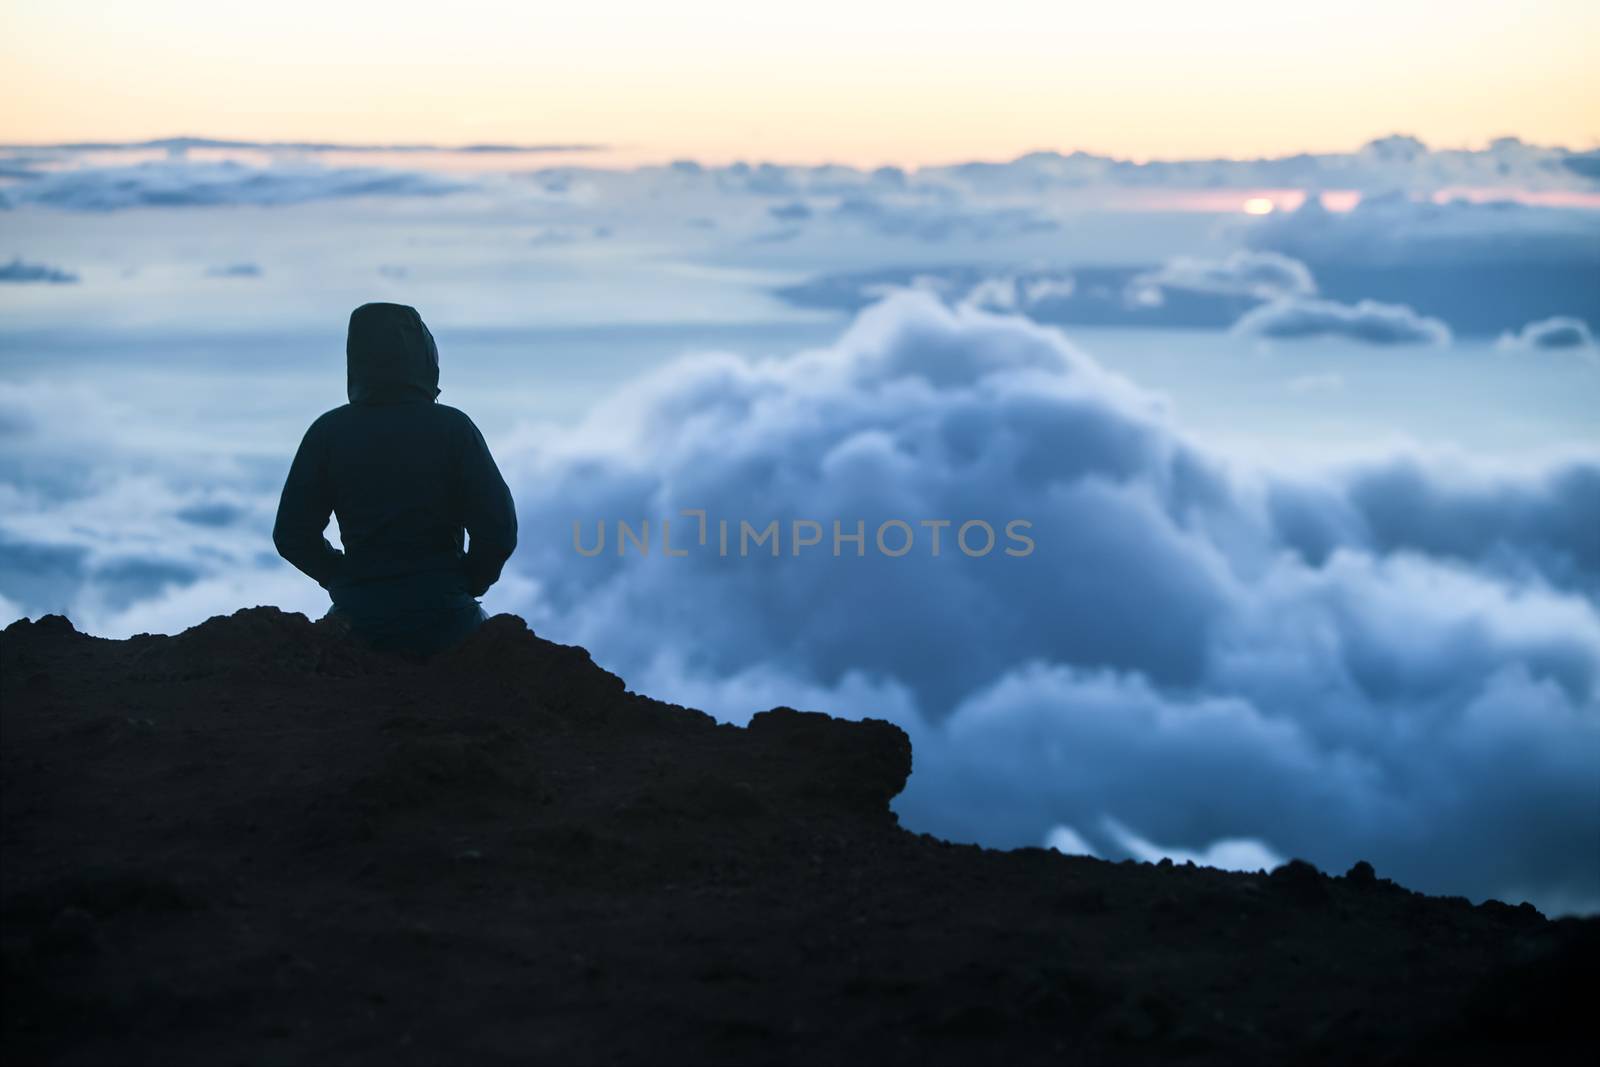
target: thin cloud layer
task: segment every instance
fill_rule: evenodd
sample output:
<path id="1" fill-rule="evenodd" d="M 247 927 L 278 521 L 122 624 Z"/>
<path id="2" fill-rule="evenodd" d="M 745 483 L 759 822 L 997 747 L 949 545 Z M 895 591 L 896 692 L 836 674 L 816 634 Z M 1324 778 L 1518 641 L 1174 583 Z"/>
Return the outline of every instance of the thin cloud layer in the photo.
<path id="1" fill-rule="evenodd" d="M 55 153 L 159 150 L 178 155 L 194 150 L 249 150 L 292 153 L 320 153 L 324 152 L 385 154 L 400 153 L 446 153 L 501 154 L 583 152 L 602 150 L 607 146 L 597 144 L 533 144 L 479 143 L 455 146 L 426 143 L 371 144 L 365 143 L 243 140 L 194 137 L 173 137 L 129 142 L 72 142 L 32 145 L 0 145 L 0 150 Z"/>
<path id="2" fill-rule="evenodd" d="M 260 277 L 264 273 L 258 264 L 246 262 L 220 265 L 209 268 L 205 271 L 206 277 L 219 278 L 251 279 Z"/>
<path id="3" fill-rule="evenodd" d="M 439 196 L 467 188 L 462 182 L 431 174 L 376 168 L 331 168 L 285 162 L 262 168 L 234 162 L 195 162 L 173 159 L 124 166 L 90 167 L 45 172 L 6 190 L 11 206 L 33 204 L 71 211 L 102 212 L 141 207 L 183 207 L 240 205 L 269 206 L 302 203 L 316 200 L 372 196 Z"/>
<path id="4" fill-rule="evenodd" d="M 7 263 L 0 264 L 0 283 L 27 284 L 32 283 L 55 284 L 72 284 L 80 280 L 76 273 L 44 264 L 28 262 L 18 257 Z"/>
<path id="5" fill-rule="evenodd" d="M 1499 344 L 1503 348 L 1517 350 L 1539 350 L 1548 349 L 1575 350 L 1592 352 L 1596 346 L 1595 339 L 1587 323 L 1580 319 L 1566 316 L 1557 316 L 1529 323 L 1516 333 L 1503 335 Z"/>
<path id="6" fill-rule="evenodd" d="M 1409 308 L 1366 300 L 1351 306 L 1328 300 L 1287 297 L 1278 299 L 1247 312 L 1235 324 L 1234 330 L 1243 335 L 1279 339 L 1297 339 L 1317 337 L 1342 337 L 1369 344 L 1384 345 L 1422 344 L 1447 345 L 1451 336 L 1449 327 L 1439 320 L 1420 316 Z"/>
<path id="7" fill-rule="evenodd" d="M 977 209 L 963 205 L 903 197 L 881 198 L 857 194 L 844 198 L 831 212 L 830 217 L 837 222 L 866 227 L 885 237 L 908 237 L 925 242 L 940 242 L 963 237 L 983 241 L 1032 234 L 1048 233 L 1060 228 L 1059 222 L 1032 208 L 1004 207 Z"/>
<path id="8" fill-rule="evenodd" d="M 1136 290 L 1178 290 L 1226 296 L 1245 296 L 1264 301 L 1282 297 L 1310 296 L 1316 292 L 1315 282 L 1309 269 L 1301 262 L 1273 252 L 1238 251 L 1221 260 L 1192 257 L 1176 257 L 1154 271 L 1139 275 L 1130 284 Z"/>
<path id="9" fill-rule="evenodd" d="M 1459 186 L 1506 187 L 1547 190 L 1586 190 L 1594 188 L 1593 154 L 1528 144 L 1513 137 L 1499 138 L 1484 150 L 1434 150 L 1414 137 L 1396 135 L 1377 139 L 1355 151 L 1342 153 L 1303 153 L 1277 158 L 1246 160 L 1194 160 L 1135 162 L 1085 153 L 1034 152 L 1007 163 L 970 163 L 919 169 L 915 177 L 1011 194 L 1100 185 L 1202 189 L 1255 188 L 1353 189 L 1371 193 L 1402 192 L 1420 195 Z"/>

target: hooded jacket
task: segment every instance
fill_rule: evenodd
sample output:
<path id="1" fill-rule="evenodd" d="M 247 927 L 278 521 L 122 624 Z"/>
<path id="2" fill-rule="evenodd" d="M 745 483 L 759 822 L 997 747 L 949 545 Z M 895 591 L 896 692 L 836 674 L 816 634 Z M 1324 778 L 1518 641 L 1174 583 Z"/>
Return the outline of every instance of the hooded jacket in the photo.
<path id="1" fill-rule="evenodd" d="M 438 403 L 439 355 L 431 334 L 413 307 L 375 302 L 358 307 L 351 315 L 347 340 L 347 404 L 320 415 L 304 435 L 283 488 L 273 535 L 275 547 L 285 559 L 329 590 L 337 605 L 341 589 L 362 583 L 434 572 L 460 576 L 472 597 L 480 596 L 497 580 L 516 543 L 516 518 L 511 495 L 478 429 L 463 411 Z M 323 535 L 331 513 L 337 517 L 344 551 L 333 548 Z"/>

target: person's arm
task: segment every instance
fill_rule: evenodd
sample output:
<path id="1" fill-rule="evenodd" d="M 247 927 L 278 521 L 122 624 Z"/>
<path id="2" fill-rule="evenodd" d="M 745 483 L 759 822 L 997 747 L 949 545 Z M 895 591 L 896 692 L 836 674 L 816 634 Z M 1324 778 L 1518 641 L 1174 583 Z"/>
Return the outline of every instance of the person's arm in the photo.
<path id="1" fill-rule="evenodd" d="M 274 544 L 281 556 L 324 587 L 328 588 L 343 571 L 344 554 L 333 548 L 323 535 L 333 509 L 332 493 L 326 470 L 326 444 L 319 423 L 314 423 L 303 438 L 292 464 L 281 495 L 273 533 Z"/>
<path id="2" fill-rule="evenodd" d="M 503 567 L 517 545 L 517 523 L 512 496 L 492 457 L 484 438 L 469 418 L 463 418 L 459 479 L 462 495 L 463 524 L 470 540 L 463 564 L 470 594 L 475 597 L 482 596 L 499 578 Z"/>

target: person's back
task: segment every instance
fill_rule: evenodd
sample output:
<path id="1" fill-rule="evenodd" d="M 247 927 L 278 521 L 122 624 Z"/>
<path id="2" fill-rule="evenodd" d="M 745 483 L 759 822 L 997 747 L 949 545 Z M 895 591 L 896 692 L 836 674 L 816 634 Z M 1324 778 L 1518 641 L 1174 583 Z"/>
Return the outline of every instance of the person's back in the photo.
<path id="1" fill-rule="evenodd" d="M 391 304 L 366 304 L 352 312 L 347 345 L 349 403 L 320 416 L 305 434 L 283 489 L 273 539 L 281 555 L 330 591 L 334 616 L 346 619 L 357 634 L 382 649 L 427 653 L 440 651 L 470 633 L 485 617 L 476 600 L 497 580 L 516 543 L 516 521 L 511 496 L 478 429 L 464 413 L 437 402 L 438 358 L 434 340 L 414 308 Z M 344 551 L 335 550 L 322 535 L 330 514 L 337 515 Z"/>

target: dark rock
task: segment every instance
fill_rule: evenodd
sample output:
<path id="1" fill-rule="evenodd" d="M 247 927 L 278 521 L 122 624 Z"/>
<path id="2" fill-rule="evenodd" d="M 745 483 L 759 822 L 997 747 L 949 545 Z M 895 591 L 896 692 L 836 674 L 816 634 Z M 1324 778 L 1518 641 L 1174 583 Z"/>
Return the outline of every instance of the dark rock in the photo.
<path id="1" fill-rule="evenodd" d="M 1365 860 L 1359 860 L 1346 872 L 1345 879 L 1352 885 L 1363 887 L 1373 886 L 1376 882 L 1376 875 L 1373 866 Z"/>
<path id="2" fill-rule="evenodd" d="M 798 795 L 841 802 L 862 811 L 886 811 L 887 803 L 903 789 L 911 772 L 912 758 L 909 737 L 897 726 L 882 720 L 845 721 L 815 712 L 803 712 L 782 706 L 752 716 L 747 732 L 767 748 L 773 781 L 780 789 Z"/>
<path id="3" fill-rule="evenodd" d="M 1529 907 L 1455 905 L 1376 882 L 1367 864 L 1334 881 L 1298 860 L 1265 876 L 958 845 L 900 829 L 889 805 L 912 773 L 911 743 L 898 726 L 775 707 L 742 729 L 633 693 L 580 649 L 544 641 L 515 616 L 497 616 L 457 649 L 429 661 L 381 656 L 298 614 L 254 607 L 169 637 L 92 639 L 58 616 L 10 625 L 0 636 L 0 918 L 0 1060 L 7 1062 L 1107 1062 L 1368 1062 L 1442 1055 L 1540 1062 L 1590 1054 L 1579 995 L 1594 967 L 1596 922 L 1547 922 Z"/>
<path id="4" fill-rule="evenodd" d="M 67 955 L 90 954 L 100 950 L 102 943 L 98 922 L 93 914 L 81 908 L 67 907 L 60 910 L 35 939 L 33 947 L 35 954 L 42 957 Z"/>
<path id="5" fill-rule="evenodd" d="M 1273 890 L 1288 898 L 1305 905 L 1323 904 L 1329 899 L 1324 876 L 1309 862 L 1292 858 L 1289 862 L 1273 870 L 1269 876 L 1269 884 Z"/>

